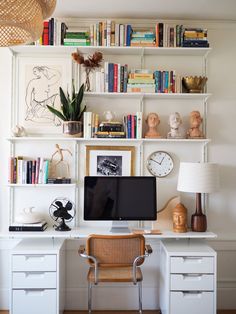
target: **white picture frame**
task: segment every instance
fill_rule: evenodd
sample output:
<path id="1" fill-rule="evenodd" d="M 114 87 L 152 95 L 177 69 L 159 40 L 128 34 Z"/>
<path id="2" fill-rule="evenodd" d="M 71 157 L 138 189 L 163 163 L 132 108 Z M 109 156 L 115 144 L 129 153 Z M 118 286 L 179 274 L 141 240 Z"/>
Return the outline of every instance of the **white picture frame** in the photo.
<path id="1" fill-rule="evenodd" d="M 46 106 L 49 105 L 57 109 L 60 109 L 60 102 L 59 87 L 61 87 L 65 93 L 71 94 L 72 74 L 72 60 L 70 55 L 54 57 L 42 56 L 29 57 L 23 56 L 17 57 L 16 65 L 17 69 L 16 74 L 16 83 L 17 81 L 14 104 L 16 108 L 14 111 L 16 114 L 12 121 L 12 128 L 16 125 L 23 126 L 28 135 L 41 134 L 39 135 L 46 136 L 52 134 L 62 134 L 62 121 L 48 110 Z"/>

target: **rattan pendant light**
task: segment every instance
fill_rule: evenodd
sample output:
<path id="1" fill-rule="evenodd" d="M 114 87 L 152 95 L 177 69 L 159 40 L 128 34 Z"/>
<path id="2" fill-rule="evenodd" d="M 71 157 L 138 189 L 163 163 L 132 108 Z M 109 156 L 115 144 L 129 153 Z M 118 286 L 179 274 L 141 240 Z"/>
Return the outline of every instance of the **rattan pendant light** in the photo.
<path id="1" fill-rule="evenodd" d="M 24 44 L 32 42 L 37 40 L 42 35 L 43 27 L 43 20 L 51 16 L 55 8 L 56 0 L 0 0 L 0 46 L 4 47 L 8 46 Z"/>

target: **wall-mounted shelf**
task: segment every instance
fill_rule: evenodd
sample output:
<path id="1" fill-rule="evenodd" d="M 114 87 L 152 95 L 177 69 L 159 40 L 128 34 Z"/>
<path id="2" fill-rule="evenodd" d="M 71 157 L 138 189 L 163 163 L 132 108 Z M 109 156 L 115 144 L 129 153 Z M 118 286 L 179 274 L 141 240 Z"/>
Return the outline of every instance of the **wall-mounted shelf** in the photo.
<path id="1" fill-rule="evenodd" d="M 142 56 L 146 55 L 179 56 L 199 56 L 206 57 L 212 49 L 210 48 L 188 48 L 180 47 L 174 48 L 168 47 L 170 48 L 160 47 L 113 47 L 93 46 L 89 46 L 85 47 L 81 46 L 17 46 L 13 47 L 10 47 L 11 52 L 19 54 L 22 53 L 31 55 L 36 53 L 39 54 L 69 54 L 73 52 L 78 48 L 79 51 L 84 54 L 91 54 L 95 52 L 95 51 L 99 51 L 103 53 L 103 55 L 138 55 Z"/>
<path id="2" fill-rule="evenodd" d="M 27 187 L 44 188 L 50 188 L 54 187 L 57 188 L 74 187 L 74 189 L 77 185 L 75 183 L 69 184 L 20 184 L 16 183 L 18 184 L 7 184 L 8 187 Z"/>
<path id="3" fill-rule="evenodd" d="M 123 141 L 132 142 L 144 143 L 147 142 L 162 142 L 171 143 L 176 142 L 180 143 L 181 142 L 202 143 L 207 143 L 211 141 L 211 139 L 173 139 L 161 138 L 153 139 L 145 138 L 141 139 L 123 138 L 92 138 L 88 139 L 82 138 L 77 138 L 61 137 L 57 136 L 53 137 L 48 137 L 31 136 L 27 137 L 17 137 L 7 138 L 8 141 L 13 142 L 20 142 L 45 141 L 64 141 L 85 142 L 100 142 L 105 141 L 112 142 L 116 141 L 117 142 L 125 142 Z"/>
<path id="4" fill-rule="evenodd" d="M 116 98 L 132 98 L 137 99 L 141 98 L 148 99 L 167 99 L 165 100 L 174 99 L 180 99 L 185 100 L 183 99 L 190 100 L 206 100 L 212 95 L 208 93 L 195 93 L 197 94 L 189 93 L 115 93 L 101 92 L 103 93 L 97 92 L 85 92 L 85 96 L 88 97 L 95 97 Z"/>

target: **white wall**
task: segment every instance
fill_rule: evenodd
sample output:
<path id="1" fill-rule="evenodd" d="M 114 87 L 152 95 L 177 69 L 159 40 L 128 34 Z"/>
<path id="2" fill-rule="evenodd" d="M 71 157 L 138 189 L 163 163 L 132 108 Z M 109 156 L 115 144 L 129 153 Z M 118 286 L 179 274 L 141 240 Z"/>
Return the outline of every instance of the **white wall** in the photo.
<path id="1" fill-rule="evenodd" d="M 236 218 L 235 206 L 236 202 L 235 190 L 236 186 L 235 176 L 236 164 L 236 142 L 235 129 L 236 99 L 235 95 L 236 83 L 236 64 L 235 60 L 236 52 L 236 23 L 199 23 L 195 24 L 206 26 L 208 30 L 210 44 L 213 49 L 208 59 L 208 91 L 214 95 L 209 99 L 207 123 L 208 135 L 212 140 L 208 150 L 209 161 L 220 163 L 221 190 L 209 197 L 208 208 L 207 212 L 209 229 L 218 234 L 218 239 L 209 243 L 218 251 L 218 308 L 236 308 L 235 294 L 236 290 L 236 270 L 234 266 L 236 262 L 236 234 L 235 230 Z M 11 96 L 10 81 L 11 70 L 10 65 L 11 57 L 6 49 L 0 48 L 0 145 L 1 149 L 0 160 L 0 167 L 1 171 L 0 182 L 1 186 L 0 191 L 0 221 L 1 229 L 8 224 L 8 201 L 6 184 L 9 147 L 4 138 L 9 135 L 10 94 Z M 84 274 L 84 264 L 78 257 L 77 253 L 78 241 L 68 241 L 67 246 L 67 308 L 75 309 L 86 306 L 84 300 L 87 293 Z M 158 305 L 157 294 L 158 285 L 151 277 L 150 268 L 153 272 L 154 278 L 158 278 L 158 260 L 155 255 L 150 258 L 147 279 L 144 283 L 144 308 L 154 308 Z M 8 270 L 8 248 L 12 246 L 12 241 L 3 240 L 0 252 L 0 273 L 5 275 L 0 277 L 0 309 L 8 308 L 8 283 L 6 274 Z M 166 194 L 167 181 L 163 181 L 159 183 L 161 194 Z M 195 159 L 195 151 L 189 150 L 189 146 L 185 146 L 190 158 Z M 104 307 L 103 298 L 97 298 L 97 307 Z M 106 292 L 111 291 L 111 297 L 117 292 L 109 286 Z M 132 306 L 127 300 L 125 304 L 128 310 Z M 153 243 L 157 253 L 158 251 L 158 243 Z M 177 170 L 174 175 L 176 181 Z M 171 197 L 175 191 L 171 190 Z M 182 194 L 183 199 L 187 198 Z M 193 204 L 194 200 L 189 203 Z M 177 152 L 181 153 L 175 148 Z"/>

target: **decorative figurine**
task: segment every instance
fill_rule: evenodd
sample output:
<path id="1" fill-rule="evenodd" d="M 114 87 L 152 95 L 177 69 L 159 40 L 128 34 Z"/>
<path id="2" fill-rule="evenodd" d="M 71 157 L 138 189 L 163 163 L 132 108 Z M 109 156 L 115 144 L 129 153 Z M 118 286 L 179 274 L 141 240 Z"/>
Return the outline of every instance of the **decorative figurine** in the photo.
<path id="1" fill-rule="evenodd" d="M 202 118 L 199 111 L 193 111 L 190 113 L 190 117 L 189 119 L 190 123 L 190 127 L 187 133 L 187 137 L 190 138 L 204 138 L 204 136 L 201 130 L 200 131 L 200 127 L 202 123 Z"/>
<path id="2" fill-rule="evenodd" d="M 11 132 L 14 137 L 21 137 L 26 136 L 26 132 L 23 126 L 17 125 L 11 129 Z"/>
<path id="3" fill-rule="evenodd" d="M 173 209 L 173 231 L 178 233 L 182 233 L 187 232 L 187 210 L 183 204 L 179 203 Z"/>
<path id="4" fill-rule="evenodd" d="M 54 171 L 53 172 L 53 177 L 56 171 L 57 173 L 58 166 L 59 164 L 63 164 L 63 162 L 66 166 L 67 172 L 67 177 L 70 177 L 70 173 L 69 164 L 66 160 L 64 160 L 63 152 L 65 151 L 69 153 L 72 157 L 72 154 L 70 150 L 68 149 L 61 148 L 57 143 L 56 146 L 56 150 L 53 154 L 51 158 L 52 167 Z M 54 161 L 54 157 L 57 155 L 59 155 L 60 158 Z"/>
<path id="5" fill-rule="evenodd" d="M 159 123 L 160 125 L 160 120 L 158 114 L 154 113 L 149 113 L 146 119 L 146 121 L 148 128 L 147 132 L 145 134 L 145 138 L 161 138 L 161 136 L 159 132 L 157 130 Z"/>
<path id="6" fill-rule="evenodd" d="M 182 119 L 179 113 L 177 112 L 175 112 L 170 114 L 168 123 L 170 127 L 170 130 L 167 135 L 167 138 L 183 138 L 185 137 L 181 129 Z"/>

